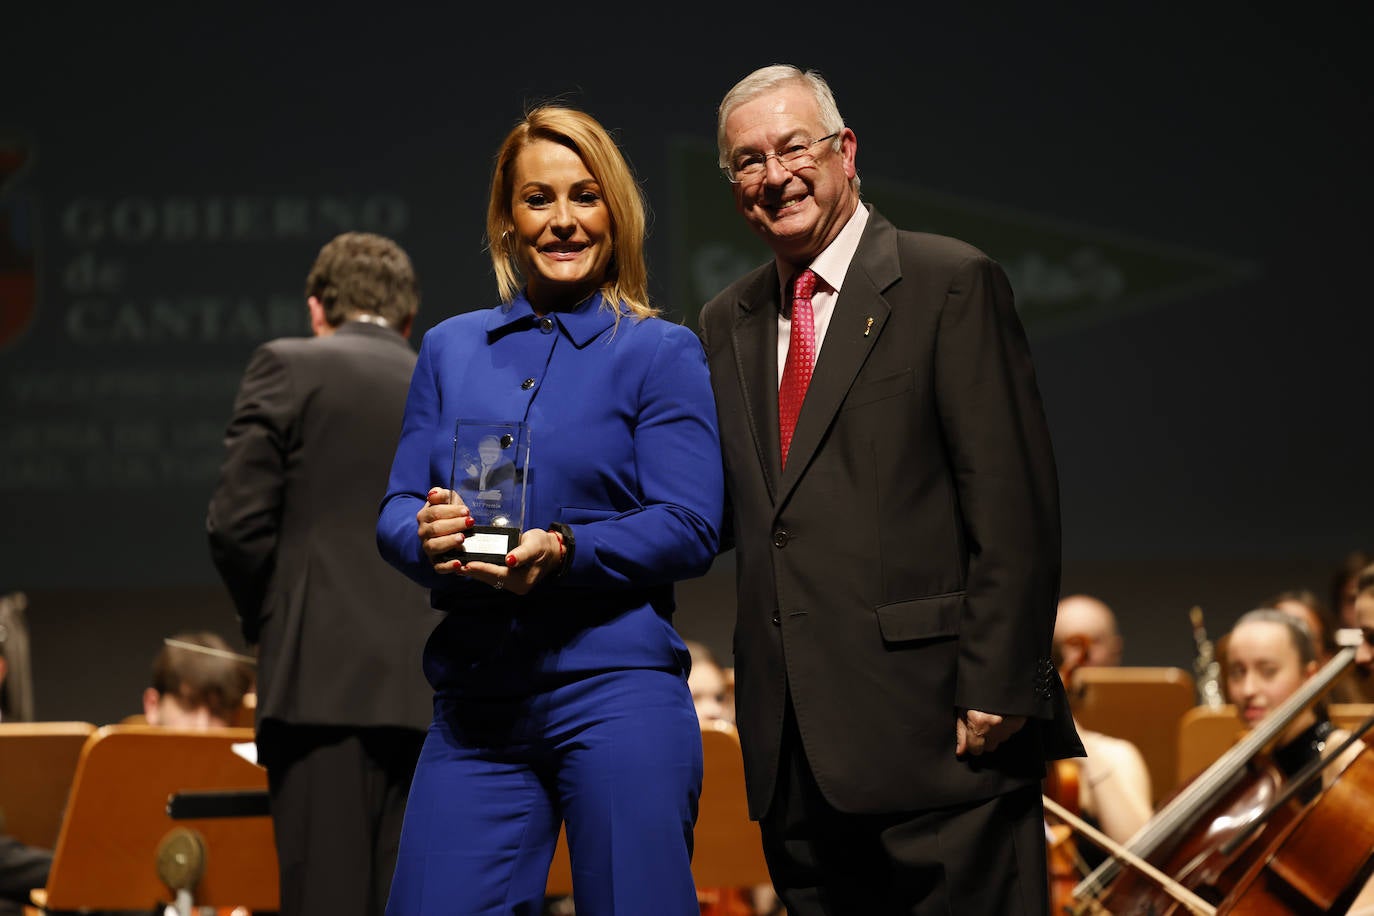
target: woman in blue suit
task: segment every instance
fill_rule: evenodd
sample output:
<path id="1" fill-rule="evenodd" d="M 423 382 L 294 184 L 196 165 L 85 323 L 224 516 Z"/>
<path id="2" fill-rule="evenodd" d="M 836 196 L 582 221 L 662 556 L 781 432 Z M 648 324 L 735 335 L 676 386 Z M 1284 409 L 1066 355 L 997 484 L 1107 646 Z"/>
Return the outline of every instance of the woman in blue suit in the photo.
<path id="1" fill-rule="evenodd" d="M 705 574 L 717 550 L 724 492 L 716 416 L 703 351 L 691 330 L 658 318 L 648 303 L 643 199 L 628 165 L 605 129 L 586 113 L 550 105 L 533 111 L 510 132 L 496 156 L 486 231 L 503 305 L 454 316 L 424 336 L 377 534 L 381 552 L 394 566 L 431 589 L 432 604 L 448 613 L 427 642 L 422 663 L 435 692 L 435 712 L 409 797 L 388 914 L 538 913 L 560 825 L 566 823 L 577 913 L 698 913 L 689 860 L 702 772 L 700 732 L 686 680 L 690 656 L 672 624 L 674 581 Z M 504 565 L 464 560 L 462 544 L 471 521 L 466 505 L 435 483 L 450 481 L 455 422 L 464 418 L 522 420 L 530 429 L 531 453 L 526 479 L 526 528 Z"/>

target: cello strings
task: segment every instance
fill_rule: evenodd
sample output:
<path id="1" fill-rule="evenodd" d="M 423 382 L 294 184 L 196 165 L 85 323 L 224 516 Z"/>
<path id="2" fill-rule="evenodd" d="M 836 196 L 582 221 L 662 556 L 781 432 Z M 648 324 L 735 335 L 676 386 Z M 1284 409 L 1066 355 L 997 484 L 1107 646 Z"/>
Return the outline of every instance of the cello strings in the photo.
<path id="1" fill-rule="evenodd" d="M 1311 761 L 1290 779 L 1272 803 L 1256 818 L 1221 845 L 1221 855 L 1228 856 L 1298 792 L 1302 789 L 1328 765 L 1336 760 L 1374 725 L 1374 716 L 1370 716 L 1334 750 Z"/>
<path id="2" fill-rule="evenodd" d="M 1283 727 L 1299 713 L 1317 700 L 1354 661 L 1356 649 L 1346 645 L 1296 692 L 1276 708 L 1242 739 L 1180 791 L 1176 797 L 1153 816 L 1127 844 L 1137 856 L 1151 856 L 1163 842 L 1194 823 L 1203 813 L 1201 803 L 1218 797 L 1245 777 L 1244 766 L 1277 738 Z M 1122 867 L 1119 858 L 1113 857 L 1103 862 L 1074 889 L 1077 896 L 1096 897 L 1117 876 Z"/>
<path id="3" fill-rule="evenodd" d="M 1100 845 L 1158 882 L 1164 890 L 1198 916 L 1215 916 L 1217 910 L 1190 890 L 1169 877 L 1147 861 L 1139 857 L 1072 813 L 1049 797 L 1042 794 L 1042 801 L 1046 809 Z"/>

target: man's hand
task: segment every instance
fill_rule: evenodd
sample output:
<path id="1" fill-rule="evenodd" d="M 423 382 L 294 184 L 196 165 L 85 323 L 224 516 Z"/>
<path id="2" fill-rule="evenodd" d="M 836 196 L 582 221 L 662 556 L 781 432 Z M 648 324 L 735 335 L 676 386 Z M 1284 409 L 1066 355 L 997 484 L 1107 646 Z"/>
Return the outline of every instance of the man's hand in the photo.
<path id="1" fill-rule="evenodd" d="M 1025 716 L 1003 716 L 971 709 L 960 711 L 956 719 L 956 756 L 968 754 L 975 756 L 992 751 L 1022 728 L 1027 720 Z"/>

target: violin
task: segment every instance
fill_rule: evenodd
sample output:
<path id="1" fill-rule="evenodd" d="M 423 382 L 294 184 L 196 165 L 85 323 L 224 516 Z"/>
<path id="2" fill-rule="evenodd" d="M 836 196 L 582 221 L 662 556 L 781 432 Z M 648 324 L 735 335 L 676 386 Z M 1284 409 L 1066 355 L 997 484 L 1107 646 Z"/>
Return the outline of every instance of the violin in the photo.
<path id="1" fill-rule="evenodd" d="M 1067 824 L 1052 824 L 1046 819 L 1047 852 L 1052 913 L 1064 913 L 1073 905 L 1073 890 L 1088 871 L 1073 838 L 1073 827 Z M 1042 786 L 1043 795 L 1074 815 L 1081 815 L 1081 764 L 1077 758 L 1052 760 Z M 1082 634 L 1070 636 L 1063 641 L 1066 651 L 1058 669 L 1061 680 L 1067 688 L 1075 671 L 1087 656 L 1090 640 Z"/>
<path id="2" fill-rule="evenodd" d="M 1302 814 L 1302 803 L 1287 797 L 1280 801 L 1285 777 L 1265 754 L 1295 718 L 1319 698 L 1354 661 L 1355 649 L 1345 648 L 1253 728 L 1250 733 L 1173 796 L 1133 838 L 1126 848 L 1131 856 L 1150 864 L 1197 898 L 1213 905 L 1220 904 L 1255 870 L 1256 863 Z M 1074 888 L 1070 914 L 1086 914 L 1105 910 L 1117 915 L 1171 916 L 1189 911 L 1174 893 L 1140 869 L 1126 870 L 1117 857 L 1104 862 Z M 1245 841 L 1234 845 L 1227 841 L 1239 835 Z"/>

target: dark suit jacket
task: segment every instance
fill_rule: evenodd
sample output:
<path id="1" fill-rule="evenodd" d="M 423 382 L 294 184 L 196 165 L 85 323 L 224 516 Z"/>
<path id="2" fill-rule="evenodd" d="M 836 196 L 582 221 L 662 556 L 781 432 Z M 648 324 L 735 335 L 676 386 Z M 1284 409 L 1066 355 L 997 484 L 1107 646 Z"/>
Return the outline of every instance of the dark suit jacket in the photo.
<path id="1" fill-rule="evenodd" d="M 416 354 L 402 336 L 385 327 L 349 321 L 328 337 L 281 339 L 261 345 L 253 354 L 243 378 L 225 440 L 226 456 L 208 512 L 207 526 L 213 559 L 235 602 L 244 637 L 259 646 L 257 721 L 317 725 L 426 727 L 432 717 L 432 692 L 421 672 L 422 645 L 438 619 L 425 591 L 382 560 L 374 538 L 378 509 L 385 490 Z"/>
<path id="2" fill-rule="evenodd" d="M 45 887 L 53 856 L 51 850 L 26 845 L 0 831 L 0 916 L 17 916 L 23 912 L 30 899 L 29 890 Z"/>
<path id="3" fill-rule="evenodd" d="M 837 809 L 853 812 L 909 811 L 989 797 L 1042 778 L 1045 757 L 1081 754 L 1061 685 L 1048 658 L 1061 569 L 1056 467 L 1029 353 L 1004 272 L 982 252 L 951 238 L 901 231 L 872 211 L 835 307 L 793 438 L 787 469 L 780 470 L 777 398 L 778 273 L 772 262 L 739 279 L 705 306 L 700 320 L 719 414 L 737 554 L 738 614 L 734 640 L 738 725 L 743 743 L 751 816 L 760 817 L 771 802 L 788 691 L 807 756 L 822 792 Z M 1026 728 L 993 753 L 961 761 L 954 756 L 956 711 L 958 707 L 1032 717 Z"/>

